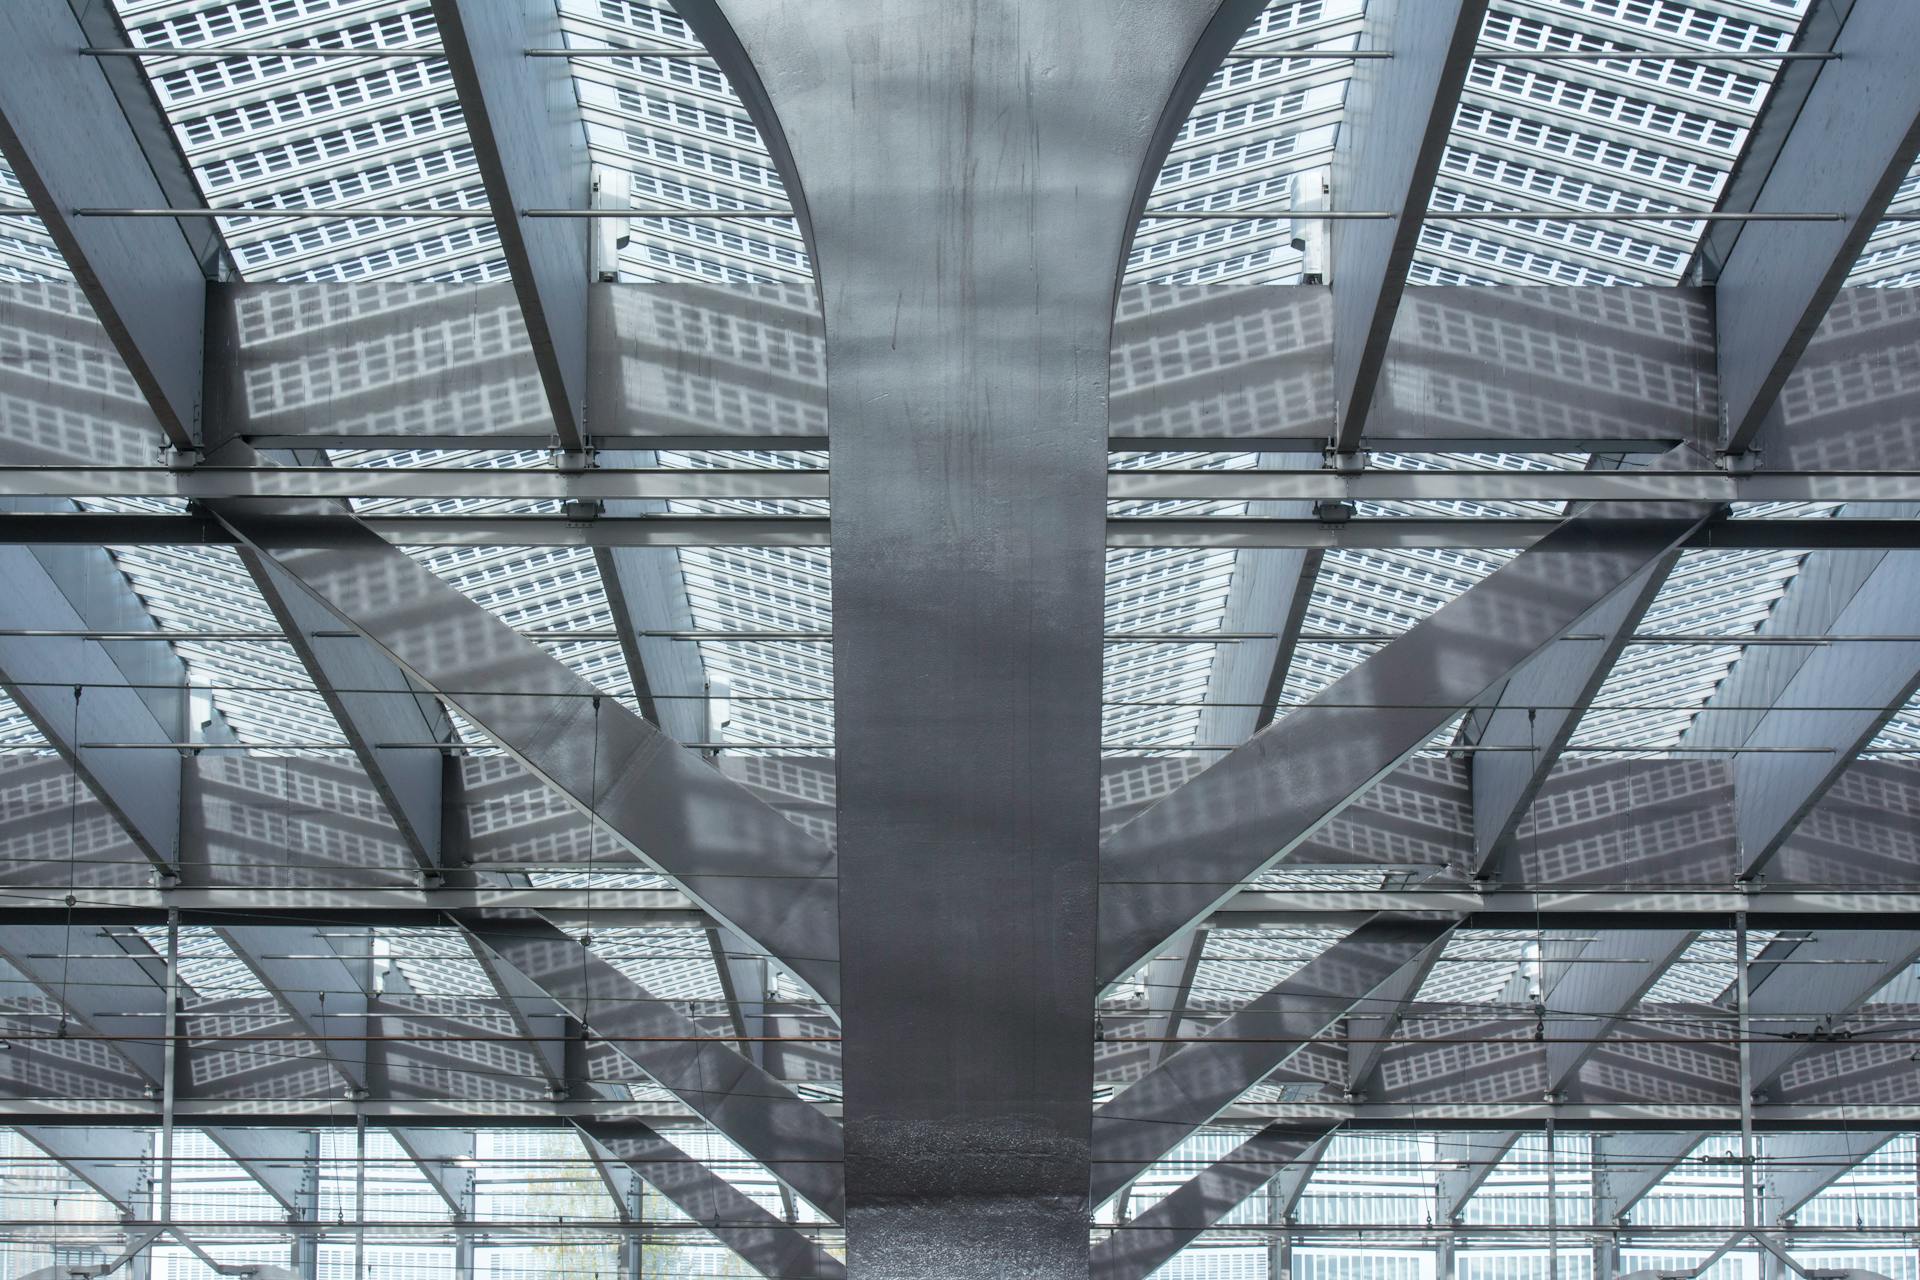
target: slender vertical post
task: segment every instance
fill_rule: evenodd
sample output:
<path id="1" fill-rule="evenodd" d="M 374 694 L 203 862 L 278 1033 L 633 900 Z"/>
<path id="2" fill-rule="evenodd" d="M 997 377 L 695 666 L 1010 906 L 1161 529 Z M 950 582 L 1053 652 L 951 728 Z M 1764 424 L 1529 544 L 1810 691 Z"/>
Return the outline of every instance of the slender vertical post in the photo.
<path id="1" fill-rule="evenodd" d="M 1738 1085 L 1740 1093 L 1742 1192 L 1742 1227 L 1750 1233 L 1755 1225 L 1754 1135 L 1753 1130 L 1748 916 L 1744 911 L 1735 916 L 1737 963 L 1736 981 L 1738 1056 Z"/>
<path id="2" fill-rule="evenodd" d="M 366 1224 L 366 1117 L 363 1110 L 356 1113 L 355 1148 L 355 1213 L 354 1236 L 354 1280 L 366 1280 L 365 1236 Z"/>
<path id="3" fill-rule="evenodd" d="M 177 1042 L 179 998 L 179 918 L 177 909 L 169 907 L 167 912 L 166 971 L 167 990 L 163 1024 L 162 1124 L 160 1162 L 161 1166 L 161 1197 L 160 1224 L 170 1228 L 173 1221 L 172 1191 L 174 1164 L 174 1127 L 177 1085 Z"/>
<path id="4" fill-rule="evenodd" d="M 1547 1234 L 1549 1254 L 1549 1277 L 1558 1280 L 1560 1273 L 1560 1260 L 1558 1226 L 1557 1183 L 1557 1147 L 1554 1120 L 1550 1115 L 1545 1121 L 1544 1140 L 1547 1171 Z"/>

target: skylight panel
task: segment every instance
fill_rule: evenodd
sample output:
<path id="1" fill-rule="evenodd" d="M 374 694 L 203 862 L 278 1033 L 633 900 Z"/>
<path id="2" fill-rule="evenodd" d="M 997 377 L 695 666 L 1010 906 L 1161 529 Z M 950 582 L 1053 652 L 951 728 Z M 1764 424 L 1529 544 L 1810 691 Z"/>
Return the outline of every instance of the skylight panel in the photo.
<path id="1" fill-rule="evenodd" d="M 1488 11 L 1479 40 L 1481 49 L 1600 52 L 1684 48 L 1700 50 L 1701 61 L 1604 59 L 1544 61 L 1478 59 L 1470 69 L 1430 206 L 1433 210 L 1545 210 L 1606 213 L 1712 209 L 1771 83 L 1776 64 L 1713 62 L 1712 52 L 1783 51 L 1790 47 L 1806 0 L 1761 7 L 1735 0 L 1662 0 L 1630 5 L 1611 0 L 1502 0 Z M 1420 284 L 1677 284 L 1684 274 L 1704 224 L 1679 218 L 1655 222 L 1513 220 L 1464 223 L 1439 220 L 1424 224 L 1410 281 Z"/>
<path id="2" fill-rule="evenodd" d="M 1847 285 L 1891 288 L 1920 286 L 1920 163 L 1916 163 L 1901 183 L 1888 210 L 1889 215 L 1902 215 L 1883 220 L 1872 233 L 1847 278 Z"/>
<path id="3" fill-rule="evenodd" d="M 1730 644 L 1631 644 L 1623 651 L 1578 726 L 1572 741 L 1610 748 L 1657 750 L 1678 745 L 1699 710 L 1745 651 L 1736 641 L 1758 629 L 1797 571 L 1804 556 L 1799 553 L 1756 551 L 1687 551 L 1637 628 L 1640 635 L 1728 636 Z"/>
<path id="4" fill-rule="evenodd" d="M 483 216 L 455 221 L 398 218 L 314 219 L 225 218 L 217 221 L 241 277 L 249 280 L 503 279 L 507 273 L 445 59 L 306 58 L 291 54 L 239 58 L 145 58 L 140 61 L 209 206 L 253 208 L 415 207 L 474 211 Z M 418 0 L 299 0 L 268 6 L 236 0 L 210 7 L 194 3 L 115 0 L 134 46 L 313 46 L 400 49 L 438 44 L 429 5 Z"/>
<path id="5" fill-rule="evenodd" d="M 0 215 L 0 281 L 50 280 L 70 280 L 71 276 L 62 256 L 37 217 L 21 215 Z M 0 158 L 0 208 L 25 208 L 29 203 L 24 189 L 4 158 Z"/>
<path id="6" fill-rule="evenodd" d="M 791 208 L 783 182 L 742 102 L 716 66 L 704 60 L 640 56 L 582 58 L 571 60 L 590 154 L 601 181 L 601 203 L 655 209 L 722 210 Z M 729 283 L 808 282 L 813 274 L 795 219 L 723 222 L 688 218 L 637 219 L 620 229 L 619 278 L 634 281 L 688 280 Z M 560 0 L 562 24 L 569 47 L 699 50 L 702 44 L 669 4 L 621 0 Z"/>
<path id="7" fill-rule="evenodd" d="M 1357 48 L 1365 0 L 1275 0 L 1236 45 L 1236 53 L 1275 51 L 1275 58 L 1234 58 L 1213 75 L 1175 140 L 1150 197 L 1153 209 L 1264 210 L 1327 206 L 1321 190 L 1325 167 L 1331 162 L 1352 62 L 1281 57 L 1285 50 Z M 1128 283 L 1299 283 L 1303 255 L 1294 242 L 1305 234 L 1320 235 L 1324 224 L 1312 223 L 1310 233 L 1288 217 L 1250 213 L 1247 220 L 1143 221 L 1129 253 Z"/>

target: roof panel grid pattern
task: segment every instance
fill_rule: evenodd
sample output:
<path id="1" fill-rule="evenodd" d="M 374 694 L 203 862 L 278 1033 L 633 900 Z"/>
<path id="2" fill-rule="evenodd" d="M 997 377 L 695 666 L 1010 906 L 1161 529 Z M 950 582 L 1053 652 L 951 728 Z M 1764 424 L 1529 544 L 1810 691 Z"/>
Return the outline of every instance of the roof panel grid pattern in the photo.
<path id="1" fill-rule="evenodd" d="M 1231 59 L 1212 77 L 1175 140 L 1149 199 L 1152 209 L 1250 210 L 1247 220 L 1146 220 L 1138 229 L 1127 264 L 1126 283 L 1198 284 L 1203 283 L 1272 284 L 1300 282 L 1303 258 L 1295 238 L 1321 232 L 1323 224 L 1297 224 L 1283 214 L 1263 216 L 1251 210 L 1324 207 L 1323 172 L 1332 160 L 1352 61 L 1281 57 L 1284 50 L 1357 48 L 1366 0 L 1273 0 L 1235 47 L 1240 54 L 1274 50 L 1275 57 Z"/>
<path id="2" fill-rule="evenodd" d="M 1730 643 L 1628 644 L 1581 719 L 1573 741 L 1589 751 L 1627 750 L 1654 751 L 1677 746 L 1693 719 L 1744 652 L 1738 640 L 1759 628 L 1806 558 L 1802 554 L 1765 551 L 1687 551 L 1656 597 L 1637 630 L 1639 635 L 1726 636 Z"/>
<path id="3" fill-rule="evenodd" d="M 414 207 L 486 212 L 487 202 L 445 59 L 316 58 L 290 54 L 239 58 L 144 58 L 141 63 L 205 198 L 211 206 L 259 208 Z M 507 271 L 491 220 L 481 217 L 450 221 L 375 217 L 325 220 L 219 219 L 219 226 L 239 274 L 249 280 L 504 279 Z M 115 0 L 134 46 L 300 46 L 394 49 L 438 44 L 430 7 L 421 0 L 237 0 L 211 5 L 195 0 Z"/>
<path id="4" fill-rule="evenodd" d="M 1480 40 L 1482 49 L 1578 51 L 1697 48 L 1703 60 L 1592 60 L 1542 62 L 1475 60 L 1454 120 L 1430 208 L 1437 211 L 1545 209 L 1604 213 L 1712 209 L 1771 84 L 1775 64 L 1713 62 L 1712 52 L 1786 51 L 1809 0 L 1501 0 L 1488 10 Z M 1415 284 L 1677 284 L 1685 274 L 1704 224 L 1679 217 L 1670 222 L 1427 222 L 1408 279 Z"/>
<path id="5" fill-rule="evenodd" d="M 1506 562 L 1513 553 L 1494 549 L 1336 549 L 1324 555 L 1299 643 L 1288 671 L 1277 714 L 1282 715 L 1308 701 L 1378 650 L 1378 641 L 1409 629 Z M 1476 469 L 1578 471 L 1588 459 L 1582 454 L 1526 454 L 1418 455 L 1382 453 L 1371 456 L 1371 465 L 1384 470 L 1409 471 Z M 1428 517 L 1549 518 L 1562 514 L 1557 504 L 1530 502 L 1425 502 L 1358 503 L 1357 516 L 1413 518 Z"/>
<path id="6" fill-rule="evenodd" d="M 764 143 L 741 101 L 718 69 L 702 59 L 633 56 L 571 59 L 590 154 L 600 181 L 599 202 L 615 208 L 624 200 L 639 208 L 700 210 L 789 209 L 790 199 Z M 811 281 L 813 271 L 795 219 L 724 222 L 683 218 L 646 218 L 634 220 L 614 233 L 621 280 L 789 283 Z M 700 50 L 702 44 L 669 5 L 625 0 L 559 0 L 568 47 Z"/>
<path id="7" fill-rule="evenodd" d="M 1911 287 L 1920 284 L 1920 163 L 1916 163 L 1903 180 L 1888 210 L 1889 217 L 1880 222 L 1868 240 L 1847 279 L 1847 285 L 1883 287 Z"/>
<path id="8" fill-rule="evenodd" d="M 0 280 L 68 280 L 72 277 L 60 253 L 36 216 L 0 215 Z M 0 207 L 23 210 L 28 203 L 24 188 L 4 158 L 0 158 Z"/>
<path id="9" fill-rule="evenodd" d="M 488 547 L 410 547 L 415 559 L 516 630 L 538 632 L 542 647 L 588 682 L 638 711 L 632 679 L 618 642 L 610 637 L 617 624 L 592 550 L 584 547 Z M 538 451 L 332 451 L 334 465 L 374 468 L 441 467 L 507 470 L 534 469 L 551 465 L 551 455 Z M 361 515 L 400 514 L 518 515 L 559 513 L 562 505 L 558 500 L 511 500 L 468 498 L 428 501 L 405 499 L 354 500 L 354 509 Z M 580 641 L 562 638 L 566 632 L 590 633 Z"/>
<path id="10" fill-rule="evenodd" d="M 1165 637 L 1213 633 L 1223 629 L 1231 591 L 1235 552 L 1217 549 L 1143 548 L 1107 552 L 1106 623 L 1108 634 L 1149 638 L 1110 641 L 1104 647 L 1103 744 L 1111 755 L 1192 748 L 1220 642 L 1203 640 L 1187 643 Z M 1117 469 L 1186 470 L 1245 470 L 1257 465 L 1258 454 L 1114 454 L 1110 465 Z M 1244 515 L 1245 502 L 1159 500 L 1108 503 L 1110 516 L 1149 517 Z"/>
<path id="11" fill-rule="evenodd" d="M 833 740 L 832 609 L 831 552 L 824 549 L 798 548 L 706 547 L 679 550 L 694 632 L 709 631 L 725 637 L 698 641 L 707 679 L 710 740 L 743 745 L 738 750 L 800 750 L 808 754 L 829 750 Z M 700 470 L 748 467 L 807 471 L 827 466 L 827 454 L 816 451 L 662 451 L 657 462 L 668 469 Z M 827 514 L 827 503 L 810 500 L 669 502 L 672 512 L 747 515 Z"/>

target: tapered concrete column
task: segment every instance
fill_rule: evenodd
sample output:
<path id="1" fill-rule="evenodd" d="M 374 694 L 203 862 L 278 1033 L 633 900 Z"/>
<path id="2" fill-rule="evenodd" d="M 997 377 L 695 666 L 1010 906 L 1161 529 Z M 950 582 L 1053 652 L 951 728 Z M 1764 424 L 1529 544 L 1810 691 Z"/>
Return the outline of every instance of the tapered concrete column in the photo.
<path id="1" fill-rule="evenodd" d="M 1088 1198 L 1108 356 L 1117 270 L 1158 161 L 1207 75 L 1260 6 L 1219 0 L 725 0 L 681 5 L 756 112 L 808 223 L 824 304 L 831 434 L 849 1273 L 862 1279 L 1087 1276 Z"/>

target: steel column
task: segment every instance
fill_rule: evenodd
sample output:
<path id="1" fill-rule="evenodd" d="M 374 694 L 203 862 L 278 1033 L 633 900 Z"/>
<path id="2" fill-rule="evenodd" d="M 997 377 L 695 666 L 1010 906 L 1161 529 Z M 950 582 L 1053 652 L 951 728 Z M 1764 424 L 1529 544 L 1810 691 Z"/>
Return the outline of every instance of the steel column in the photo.
<path id="1" fill-rule="evenodd" d="M 835 465 L 834 556 L 836 697 L 850 1256 L 858 1274 L 879 1277 L 1086 1276 L 1088 1121 L 1099 777 L 1098 724 L 1109 355 L 1117 271 L 1166 149 L 1219 60 L 1261 7 L 1249 0 L 1126 0 L 1034 6 L 911 0 L 796 6 L 777 0 L 725 0 L 718 7 L 758 74 L 745 96 L 763 106 L 762 131 L 790 147 L 789 194 L 805 215 L 824 303 Z M 681 10 L 699 28 L 710 5 Z"/>

